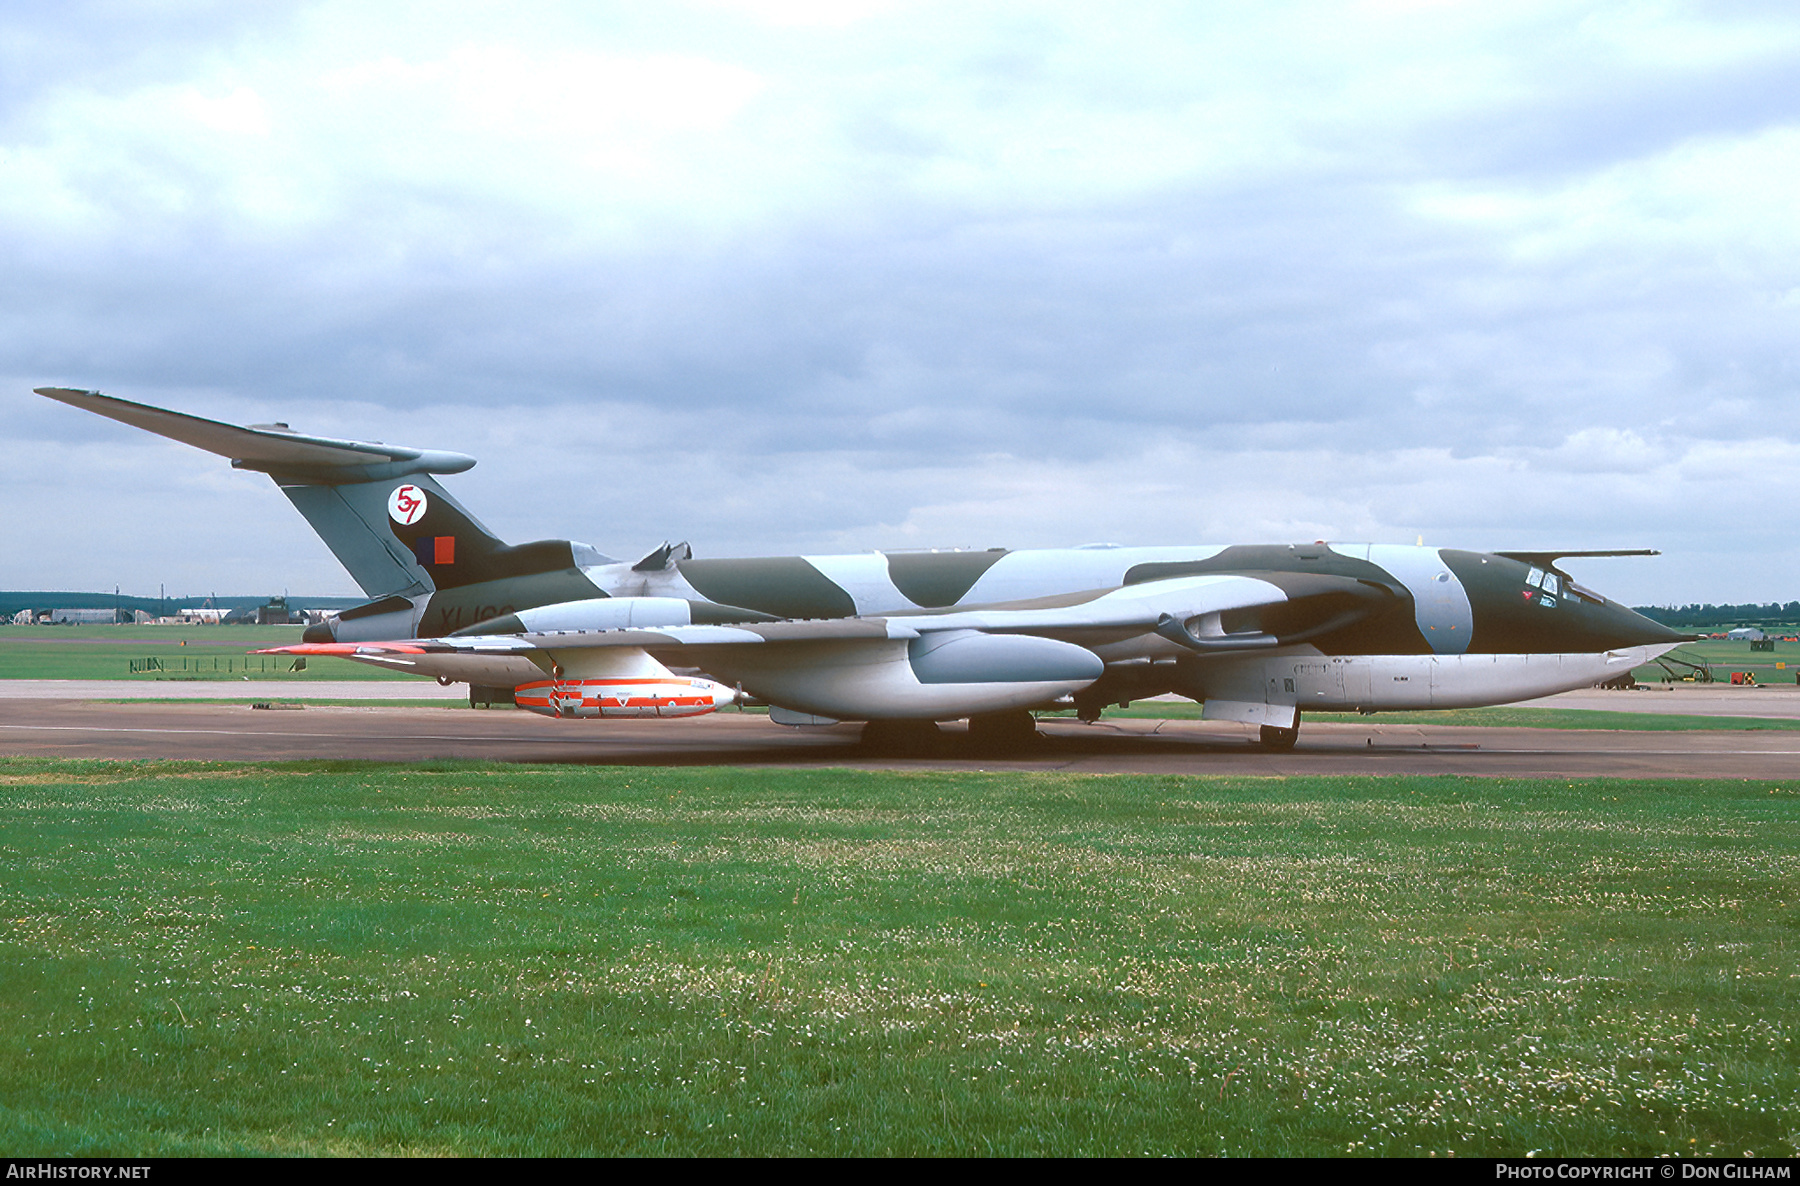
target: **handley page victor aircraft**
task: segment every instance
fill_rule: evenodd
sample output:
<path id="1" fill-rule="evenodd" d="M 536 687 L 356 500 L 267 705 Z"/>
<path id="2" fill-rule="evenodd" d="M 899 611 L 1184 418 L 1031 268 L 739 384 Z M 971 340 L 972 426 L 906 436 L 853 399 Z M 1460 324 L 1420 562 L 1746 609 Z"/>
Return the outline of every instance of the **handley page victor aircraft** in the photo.
<path id="1" fill-rule="evenodd" d="M 274 653 L 337 655 L 486 689 L 511 689 L 518 705 L 559 717 L 686 716 L 751 696 L 769 704 L 775 721 L 791 724 L 859 721 L 890 742 L 936 729 L 933 722 L 969 718 L 971 734 L 999 742 L 1032 735 L 1031 710 L 1068 702 L 1087 720 L 1105 705 L 1172 692 L 1203 702 L 1204 717 L 1257 724 L 1268 747 L 1292 746 L 1302 711 L 1366 711 L 1500 704 L 1595 684 L 1628 672 L 1687 639 L 1582 586 L 1556 566 L 1565 557 L 1655 554 L 1647 552 L 1479 552 L 1370 543 L 929 551 L 734 559 L 695 559 L 686 545 L 665 545 L 632 564 L 569 541 L 503 544 L 434 480 L 475 464 L 464 454 L 299 435 L 284 424 L 239 427 L 83 391 L 40 387 L 38 393 L 230 458 L 234 467 L 270 474 L 372 600 L 307 630 L 304 643 Z"/>

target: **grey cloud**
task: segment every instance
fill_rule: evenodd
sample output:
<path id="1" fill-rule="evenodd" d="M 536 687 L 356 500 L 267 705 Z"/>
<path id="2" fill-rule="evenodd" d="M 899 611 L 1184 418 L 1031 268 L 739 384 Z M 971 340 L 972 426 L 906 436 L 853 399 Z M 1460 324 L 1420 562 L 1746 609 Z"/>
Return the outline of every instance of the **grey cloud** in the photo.
<path id="1" fill-rule="evenodd" d="M 247 5 L 221 0 L 180 0 L 151 4 L 130 3 L 123 0 L 24 0 L 7 5 L 0 42 L 0 128 L 15 126 L 15 119 L 43 93 L 88 86 L 112 88 L 179 75 L 230 46 L 252 41 L 280 41 L 305 5 L 280 1 Z"/>
<path id="2" fill-rule="evenodd" d="M 575 205 L 539 202 L 531 175 L 501 186 L 373 170 L 347 150 L 301 161 L 321 178 L 318 213 L 261 223 L 239 206 L 230 168 L 119 132 L 81 128 L 99 154 L 74 174 L 96 220 L 0 230 L 0 370 L 20 376 L 6 407 L 16 451 L 60 459 L 3 480 L 14 497 L 64 502 L 83 480 L 111 504 L 162 503 L 224 523 L 237 560 L 215 561 L 241 584 L 274 567 L 325 582 L 333 569 L 295 516 L 267 545 L 223 508 L 254 505 L 258 524 L 291 514 L 245 474 L 192 488 L 156 478 L 172 454 L 23 392 L 39 382 L 71 383 L 209 414 L 468 450 L 484 460 L 457 488 L 509 538 L 568 533 L 618 553 L 688 534 L 712 552 L 856 546 L 1373 535 L 1478 544 L 1712 544 L 1706 514 L 1754 518 L 1753 501 L 1694 461 L 1693 442 L 1791 441 L 1797 278 L 1768 233 L 1619 172 L 1696 142 L 1728 143 L 1794 124 L 1791 46 L 1664 72 L 1542 14 L 1502 28 L 1505 89 L 1407 109 L 1349 61 L 1304 44 L 1264 80 L 1232 55 L 1305 18 L 1288 9 L 1248 32 L 1217 10 L 1187 29 L 1152 25 L 1091 49 L 1073 18 L 1052 14 L 1007 32 L 952 22 L 902 62 L 869 31 L 799 34 L 778 53 L 746 33 L 782 102 L 803 87 L 782 64 L 845 91 L 795 165 L 827 176 L 738 224 L 621 214 L 617 235 Z M 975 130 L 1053 110 L 1087 118 L 1174 118 L 1213 101 L 1240 113 L 1268 150 L 1111 188 L 1089 173 L 1093 144 L 1036 193 L 931 180 L 941 164 L 1003 178 Z M 278 34 L 320 11 L 292 10 L 201 37 L 172 24 L 161 74 L 87 8 L 66 22 L 32 15 L 26 34 L 136 63 L 119 85 L 186 78 L 225 46 L 276 54 Z M 42 118 L 56 88 L 109 86 L 103 73 L 81 71 L 0 94 L 14 152 L 62 134 Z M 1511 202 L 1494 218 L 1432 213 L 1428 198 Z M 1607 178 L 1627 192 L 1623 208 L 1580 208 L 1578 190 Z M 125 555 L 155 543 L 106 527 L 83 552 Z M 47 558 L 56 540 L 33 528 L 8 546 Z M 668 48 L 670 33 L 638 24 L 619 41 Z M 1751 549 L 1772 537 L 1749 522 L 1730 529 Z M 1280 118 L 1283 109 L 1336 97 L 1343 104 Z M 691 44 L 728 55 L 717 30 Z M 819 72 L 833 46 L 848 63 Z"/>

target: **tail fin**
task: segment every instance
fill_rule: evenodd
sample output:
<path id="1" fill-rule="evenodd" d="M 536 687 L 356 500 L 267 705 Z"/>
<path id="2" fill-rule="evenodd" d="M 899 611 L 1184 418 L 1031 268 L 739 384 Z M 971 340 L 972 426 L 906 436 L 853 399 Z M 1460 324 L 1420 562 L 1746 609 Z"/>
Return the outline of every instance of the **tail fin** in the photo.
<path id="1" fill-rule="evenodd" d="M 369 597 L 421 592 L 486 579 L 481 573 L 495 574 L 493 558 L 512 557 L 508 571 L 519 571 L 517 562 L 537 557 L 517 555 L 545 545 L 509 548 L 450 496 L 430 475 L 464 472 L 476 463 L 466 454 L 302 435 L 281 424 L 241 427 L 81 390 L 45 387 L 36 393 L 232 459 L 233 467 L 270 474 Z M 563 543 L 563 565 L 568 564 L 568 544 Z"/>
<path id="2" fill-rule="evenodd" d="M 573 543 L 563 540 L 547 540 L 515 545 L 504 544 L 428 477 L 400 485 L 390 482 L 376 485 L 374 497 L 385 499 L 380 515 L 393 539 L 409 551 L 410 558 L 438 589 L 450 589 L 507 578 L 571 568 L 594 557 L 576 558 Z"/>
<path id="3" fill-rule="evenodd" d="M 284 493 L 370 597 L 455 586 L 481 578 L 470 576 L 480 557 L 509 549 L 426 473 L 406 473 L 380 480 L 324 483 L 280 472 L 272 474 Z M 423 510 L 406 523 L 391 510 L 396 502 L 416 504 Z M 562 565 L 570 563 L 565 545 Z"/>

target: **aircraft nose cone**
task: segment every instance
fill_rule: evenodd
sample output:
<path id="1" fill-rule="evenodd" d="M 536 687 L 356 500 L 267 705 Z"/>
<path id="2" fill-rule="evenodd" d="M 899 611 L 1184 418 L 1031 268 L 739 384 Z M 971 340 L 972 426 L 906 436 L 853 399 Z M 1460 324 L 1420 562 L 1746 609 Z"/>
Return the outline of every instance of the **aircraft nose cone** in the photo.
<path id="1" fill-rule="evenodd" d="M 1668 627 L 1579 585 L 1560 573 L 1547 573 L 1522 561 L 1496 554 L 1450 553 L 1446 556 L 1469 595 L 1475 619 L 1471 650 L 1507 653 L 1593 653 L 1642 647 L 1666 649 L 1693 637 Z"/>
<path id="2" fill-rule="evenodd" d="M 1621 640 L 1613 647 L 1646 646 L 1691 641 L 1696 635 L 1674 630 L 1624 606 L 1609 602 L 1605 607 L 1603 619 L 1606 633 Z"/>

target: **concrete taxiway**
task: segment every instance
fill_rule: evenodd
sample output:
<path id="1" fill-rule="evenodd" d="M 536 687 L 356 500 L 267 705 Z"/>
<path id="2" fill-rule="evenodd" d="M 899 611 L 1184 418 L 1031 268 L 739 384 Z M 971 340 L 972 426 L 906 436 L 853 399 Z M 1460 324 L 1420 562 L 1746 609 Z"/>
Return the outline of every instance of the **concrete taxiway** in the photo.
<path id="1" fill-rule="evenodd" d="M 1045 720 L 1042 742 L 1023 753 L 1002 756 L 965 753 L 957 730 L 948 727 L 941 751 L 925 757 L 881 757 L 861 748 L 855 725 L 790 730 L 760 715 L 730 713 L 676 721 L 560 721 L 511 710 L 313 706 L 296 710 L 261 710 L 242 705 L 14 698 L 0 707 L 0 754 L 63 757 L 230 760 L 358 759 L 393 761 L 455 758 L 527 762 L 640 765 L 832 766 L 1278 776 L 1428 774 L 1527 777 L 1654 777 L 1800 778 L 1800 731 L 1644 732 L 1463 727 L 1379 723 L 1306 723 L 1295 750 L 1272 754 L 1255 745 L 1247 728 L 1229 723 L 1124 719 L 1085 725 L 1066 719 Z"/>
<path id="2" fill-rule="evenodd" d="M 1513 707 L 1549 708 L 1676 715 L 1800 719 L 1800 685 L 1737 686 L 1719 683 L 1709 685 L 1695 684 L 1652 685 L 1633 690 L 1585 689 L 1523 702 Z"/>

